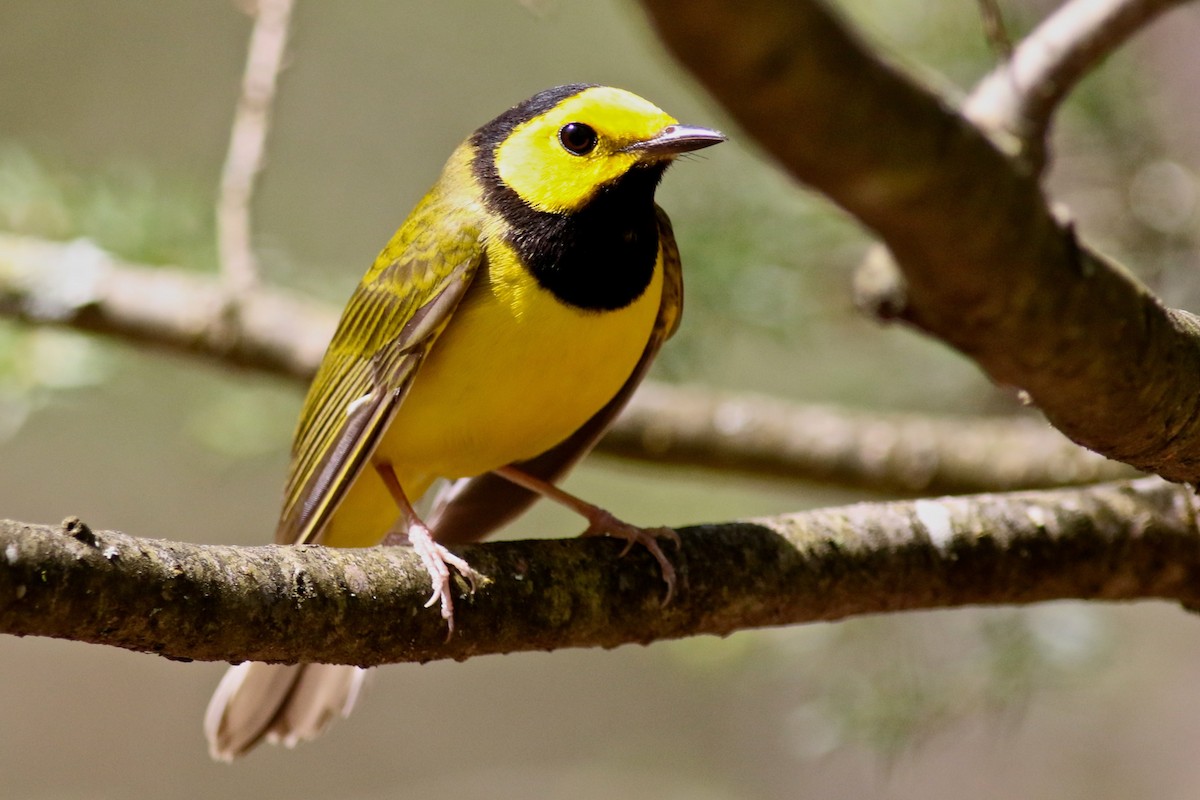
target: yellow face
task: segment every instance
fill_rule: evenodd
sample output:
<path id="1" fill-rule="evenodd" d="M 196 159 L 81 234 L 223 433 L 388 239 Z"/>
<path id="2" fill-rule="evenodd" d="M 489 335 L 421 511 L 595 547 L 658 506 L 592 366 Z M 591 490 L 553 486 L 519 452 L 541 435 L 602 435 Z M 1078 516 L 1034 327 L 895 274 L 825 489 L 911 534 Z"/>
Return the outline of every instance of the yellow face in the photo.
<path id="1" fill-rule="evenodd" d="M 567 98 L 550 110 L 514 128 L 509 137 L 496 148 L 495 161 L 497 172 L 502 181 L 536 210 L 551 213 L 569 213 L 581 209 L 593 196 L 598 188 L 619 178 L 638 162 L 647 159 L 647 154 L 624 150 L 628 146 L 650 139 L 677 121 L 649 102 L 627 91 L 608 87 L 592 87 Z"/>

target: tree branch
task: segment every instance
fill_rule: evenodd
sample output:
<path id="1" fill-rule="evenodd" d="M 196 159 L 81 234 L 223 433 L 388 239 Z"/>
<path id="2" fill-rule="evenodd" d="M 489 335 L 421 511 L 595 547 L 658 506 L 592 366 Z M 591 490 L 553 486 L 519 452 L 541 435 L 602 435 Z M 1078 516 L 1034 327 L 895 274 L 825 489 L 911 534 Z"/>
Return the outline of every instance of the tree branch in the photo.
<path id="1" fill-rule="evenodd" d="M 962 106 L 962 115 L 980 128 L 1000 151 L 1011 157 L 1020 169 L 1037 176 L 1044 170 L 1049 147 L 1047 139 L 1054 112 L 1074 86 L 1132 36 L 1164 11 L 1186 0 L 1071 0 L 1058 8 L 1019 43 L 1012 55 L 981 80 Z M 856 303 L 859 307 L 882 318 L 891 319 L 902 315 L 908 297 L 902 271 L 884 245 L 872 246 L 855 276 Z"/>
<path id="2" fill-rule="evenodd" d="M 491 583 L 456 603 L 456 634 L 447 642 L 443 620 L 423 606 L 430 587 L 416 555 L 409 548 L 235 547 L 191 545 L 89 530 L 76 519 L 57 527 L 0 522 L 0 633 L 66 638 L 194 660 L 320 661 L 366 665 L 569 647 L 605 647 L 706 633 L 722 635 L 746 628 L 838 619 L 859 614 L 980 604 L 1020 604 L 1066 598 L 1113 600 L 1163 598 L 1195 607 L 1200 600 L 1200 542 L 1191 492 L 1153 478 L 1082 489 L 849 506 L 773 518 L 680 529 L 683 547 L 674 557 L 681 581 L 673 603 L 661 608 L 662 583 L 654 560 L 641 550 L 620 559 L 621 543 L 592 538 L 488 543 L 459 550 Z"/>
<path id="3" fill-rule="evenodd" d="M 227 156 L 222 173 L 216 216 L 219 259 L 229 299 L 237 303 L 258 281 L 258 267 L 251 241 L 252 227 L 250 206 L 257 178 L 262 168 L 269 130 L 270 114 L 286 49 L 293 0 L 254 0 L 255 20 L 251 35 L 241 92 L 234 119 Z"/>
<path id="4" fill-rule="evenodd" d="M 1200 327 L 1192 314 L 1164 308 L 1157 298 L 1116 264 L 1081 244 L 1070 224 L 1060 223 L 1051 212 L 1035 178 L 1000 153 L 980 130 L 952 110 L 947 101 L 874 56 L 823 4 L 812 0 L 783 3 L 766 0 L 644 0 L 664 41 L 734 116 L 791 174 L 821 191 L 877 233 L 895 256 L 907 279 L 906 297 L 887 297 L 881 306 L 966 353 L 996 381 L 1024 388 L 1056 427 L 1083 446 L 1173 480 L 1200 482 Z"/>
<path id="5" fill-rule="evenodd" d="M 848 409 L 786 402 L 764 396 L 646 383 L 602 442 L 604 452 L 635 458 L 778 477 L 795 478 L 909 494 L 996 491 L 1084 484 L 1133 476 L 1132 468 L 1082 449 L 1065 439 L 1041 420 L 1012 417 L 983 418 L 947 417 Z"/>
<path id="6" fill-rule="evenodd" d="M 1077 448 L 1045 425 L 1022 419 L 941 419 L 910 415 L 855 412 L 781 402 L 767 398 L 645 383 L 599 448 L 630 458 L 743 471 L 752 474 L 825 481 L 895 491 L 961 492 L 1068 485 L 1129 476 L 1128 468 Z M 84 241 L 66 244 L 0 233 L 0 314 L 33 323 L 61 325 L 306 381 L 315 370 L 336 322 L 333 309 L 266 286 L 256 286 L 241 297 L 239 329 L 232 336 L 218 324 L 227 299 L 220 280 L 178 269 L 124 264 Z"/>
<path id="7" fill-rule="evenodd" d="M 336 318 L 331 308 L 285 291 L 256 286 L 240 297 L 239 326 L 231 336 L 220 325 L 228 298 L 225 285 L 216 277 L 178 269 L 125 264 L 84 239 L 66 243 L 0 233 L 0 315 L 33 324 L 59 326 L 101 334 L 142 345 L 204 358 L 220 363 L 303 380 L 310 379 L 332 335 Z"/>
<path id="8" fill-rule="evenodd" d="M 1071 0 L 1058 8 L 1019 44 L 1010 57 L 982 80 L 963 105 L 963 114 L 986 132 L 992 133 L 994 142 L 1013 156 L 1025 159 L 1040 173 L 1045 159 L 1045 142 L 1054 112 L 1078 82 L 1132 36 L 1165 11 L 1181 4 L 1187 0 Z"/>
<path id="9" fill-rule="evenodd" d="M 984 35 L 994 51 L 1004 59 L 1011 57 L 1013 47 L 998 0 L 977 0 Z"/>

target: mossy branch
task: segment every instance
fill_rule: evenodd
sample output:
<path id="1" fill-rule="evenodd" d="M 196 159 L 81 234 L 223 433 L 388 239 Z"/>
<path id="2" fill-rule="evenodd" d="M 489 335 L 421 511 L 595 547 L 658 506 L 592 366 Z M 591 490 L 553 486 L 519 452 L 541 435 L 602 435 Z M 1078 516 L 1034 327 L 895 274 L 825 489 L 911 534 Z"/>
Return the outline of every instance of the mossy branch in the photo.
<path id="1" fill-rule="evenodd" d="M 681 529 L 682 548 L 674 557 L 681 581 L 672 604 L 661 607 L 662 584 L 655 561 L 639 549 L 621 559 L 619 542 L 597 539 L 498 542 L 461 548 L 459 552 L 491 580 L 473 596 L 456 599 L 457 630 L 449 642 L 440 615 L 423 607 L 430 587 L 417 558 L 408 548 L 236 547 L 185 544 L 89 530 L 76 519 L 58 527 L 0 522 L 0 633 L 66 638 L 155 653 L 174 659 L 294 661 L 309 660 L 367 665 L 570 647 L 601 647 L 885 612 L 983 604 L 1019 604 L 1066 598 L 1109 600 L 1168 599 L 1194 608 L 1200 600 L 1200 543 L 1192 494 L 1154 478 L 1079 489 L 860 505 Z"/>

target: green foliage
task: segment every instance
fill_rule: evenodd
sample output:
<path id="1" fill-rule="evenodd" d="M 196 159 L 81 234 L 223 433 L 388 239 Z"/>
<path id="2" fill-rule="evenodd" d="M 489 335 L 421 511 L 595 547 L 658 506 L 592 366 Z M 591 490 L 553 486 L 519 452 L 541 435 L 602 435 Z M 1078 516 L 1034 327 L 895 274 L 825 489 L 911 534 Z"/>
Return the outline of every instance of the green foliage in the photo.
<path id="1" fill-rule="evenodd" d="M 82 171 L 37 155 L 13 143 L 0 143 L 0 229 L 58 240 L 88 238 L 102 248 L 122 258 L 145 264 L 169 264 L 211 268 L 216 264 L 211 204 L 200 192 L 180 181 L 159 176 L 140 166 L 129 164 L 111 165 L 94 172 Z"/>
<path id="2" fill-rule="evenodd" d="M 16 434 L 31 415 L 51 401 L 56 393 L 98 385 L 110 372 L 110 360 L 106 357 L 104 348 L 83 335 L 50 329 L 29 329 L 17 323 L 0 320 L 0 442 Z"/>
<path id="3" fill-rule="evenodd" d="M 138 165 L 121 164 L 86 172 L 41 156 L 13 143 L 0 143 L 0 230 L 58 240 L 86 238 L 108 252 L 132 262 L 213 268 L 215 257 L 211 204 L 201 193 L 180 180 L 161 177 Z M 52 401 L 57 393 L 101 386 L 119 364 L 118 350 L 105 342 L 74 333 L 2 322 L 0 326 L 0 440 L 15 434 L 34 412 Z M 261 410 L 262 403 L 249 403 L 240 415 L 228 415 L 229 397 L 212 400 L 212 409 L 197 411 L 198 422 L 191 429 L 216 452 L 245 456 L 262 450 L 260 431 L 274 431 L 270 425 L 251 425 L 245 420 Z M 223 438 L 213 434 L 211 420 L 223 415 L 228 424 Z"/>

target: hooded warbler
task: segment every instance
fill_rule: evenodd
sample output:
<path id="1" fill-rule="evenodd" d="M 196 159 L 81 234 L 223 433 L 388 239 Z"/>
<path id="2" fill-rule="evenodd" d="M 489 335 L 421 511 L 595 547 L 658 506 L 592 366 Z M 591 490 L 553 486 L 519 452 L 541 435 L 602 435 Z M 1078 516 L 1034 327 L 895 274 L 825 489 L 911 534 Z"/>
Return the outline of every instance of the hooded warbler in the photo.
<path id="1" fill-rule="evenodd" d="M 681 269 L 670 222 L 653 200 L 656 186 L 675 156 L 724 141 L 715 130 L 683 125 L 644 99 L 621 89 L 576 84 L 544 90 L 484 125 L 454 151 L 439 178 L 376 259 L 352 295 L 307 395 L 296 431 L 276 541 L 356 548 L 404 539 L 419 553 L 433 583 L 432 597 L 452 630 L 454 617 L 448 570 L 457 569 L 474 585 L 479 576 L 444 544 L 480 539 L 544 496 L 573 508 L 588 520 L 587 534 L 617 536 L 646 547 L 658 558 L 670 597 L 675 571 L 655 539 L 674 532 L 636 528 L 552 485 L 599 440 L 678 324 L 682 306 Z M 229 761 L 265 739 L 290 745 L 316 736 L 335 715 L 349 713 L 362 683 L 363 669 L 329 664 L 275 665 L 247 662 L 230 669 L 211 700 L 204 724 L 213 757 Z M 439 478 L 449 479 L 423 521 L 410 505 Z"/>

